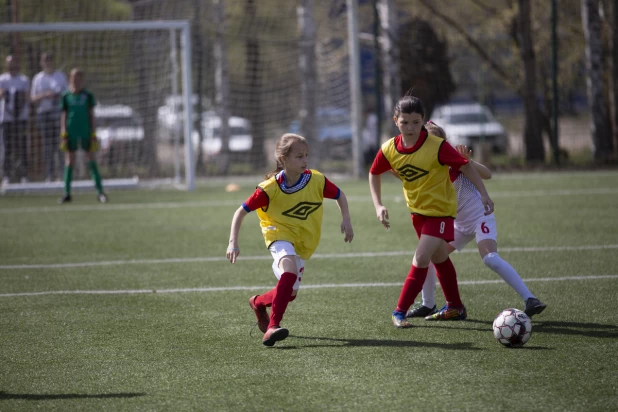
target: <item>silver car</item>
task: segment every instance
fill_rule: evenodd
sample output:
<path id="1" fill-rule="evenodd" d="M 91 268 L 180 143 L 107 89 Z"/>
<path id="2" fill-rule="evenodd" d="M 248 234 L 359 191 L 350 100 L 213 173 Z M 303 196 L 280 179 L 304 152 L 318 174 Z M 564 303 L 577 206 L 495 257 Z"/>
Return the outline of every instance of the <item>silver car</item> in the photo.
<path id="1" fill-rule="evenodd" d="M 469 104 L 451 104 L 437 107 L 432 114 L 431 120 L 444 129 L 448 137 L 449 142 L 454 146 L 461 144 L 466 145 L 473 150 L 481 143 L 485 142 L 489 144 L 494 153 L 506 153 L 508 148 L 508 140 L 506 130 L 503 125 L 495 119 L 488 107 L 477 103 Z"/>

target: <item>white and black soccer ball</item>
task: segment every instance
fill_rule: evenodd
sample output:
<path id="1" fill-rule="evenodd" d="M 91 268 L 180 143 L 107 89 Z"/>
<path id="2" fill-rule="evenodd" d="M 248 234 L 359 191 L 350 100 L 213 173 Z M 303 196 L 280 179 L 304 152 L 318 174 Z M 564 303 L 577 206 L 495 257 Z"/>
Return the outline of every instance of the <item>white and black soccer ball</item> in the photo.
<path id="1" fill-rule="evenodd" d="M 515 348 L 524 346 L 531 336 L 532 326 L 530 318 L 522 311 L 512 308 L 508 308 L 499 313 L 493 323 L 493 330 L 494 336 L 503 346 Z"/>

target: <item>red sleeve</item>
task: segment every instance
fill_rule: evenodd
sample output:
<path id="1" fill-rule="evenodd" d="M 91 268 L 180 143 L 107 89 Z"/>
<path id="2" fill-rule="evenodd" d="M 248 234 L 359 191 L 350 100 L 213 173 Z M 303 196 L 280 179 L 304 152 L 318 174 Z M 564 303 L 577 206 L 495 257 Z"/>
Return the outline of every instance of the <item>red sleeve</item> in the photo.
<path id="1" fill-rule="evenodd" d="M 449 173 L 450 181 L 453 182 L 458 178 L 461 173 L 460 171 L 454 170 L 451 168 L 449 168 Z"/>
<path id="2" fill-rule="evenodd" d="M 247 212 L 250 212 L 268 206 L 269 202 L 269 198 L 267 194 L 260 188 L 256 188 L 253 194 L 246 199 L 242 206 Z"/>
<path id="3" fill-rule="evenodd" d="M 370 173 L 374 175 L 378 175 L 386 172 L 392 169 L 391 165 L 384 155 L 381 149 L 380 149 L 377 154 L 370 169 Z"/>
<path id="4" fill-rule="evenodd" d="M 459 170 L 460 167 L 468 163 L 468 160 L 463 157 L 458 151 L 445 141 L 441 144 L 438 155 L 438 159 L 441 164 L 449 166 L 455 170 Z"/>
<path id="5" fill-rule="evenodd" d="M 326 178 L 325 179 L 325 185 L 323 193 L 324 198 L 333 199 L 337 200 L 340 196 L 340 189 Z"/>

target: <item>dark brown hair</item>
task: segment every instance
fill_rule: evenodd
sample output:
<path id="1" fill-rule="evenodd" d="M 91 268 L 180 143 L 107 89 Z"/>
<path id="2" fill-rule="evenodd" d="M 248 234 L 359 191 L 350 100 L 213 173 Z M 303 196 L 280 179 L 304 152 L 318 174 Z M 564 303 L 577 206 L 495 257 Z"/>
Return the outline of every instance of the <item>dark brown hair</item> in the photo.
<path id="1" fill-rule="evenodd" d="M 412 113 L 416 113 L 420 114 L 425 119 L 425 110 L 424 106 L 422 102 L 419 98 L 413 96 L 407 95 L 400 99 L 398 103 L 394 106 L 394 116 L 397 117 L 402 113 L 410 114 Z"/>

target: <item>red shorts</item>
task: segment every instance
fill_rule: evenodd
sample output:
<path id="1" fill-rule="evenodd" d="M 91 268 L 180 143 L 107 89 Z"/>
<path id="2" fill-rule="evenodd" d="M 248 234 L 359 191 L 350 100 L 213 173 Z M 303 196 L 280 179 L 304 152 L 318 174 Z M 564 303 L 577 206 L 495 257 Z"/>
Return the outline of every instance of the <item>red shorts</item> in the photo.
<path id="1" fill-rule="evenodd" d="M 455 219 L 451 217 L 431 217 L 414 214 L 411 213 L 413 225 L 416 231 L 418 237 L 420 240 L 421 234 L 432 236 L 443 239 L 447 242 L 450 242 L 454 240 L 454 223 Z"/>

